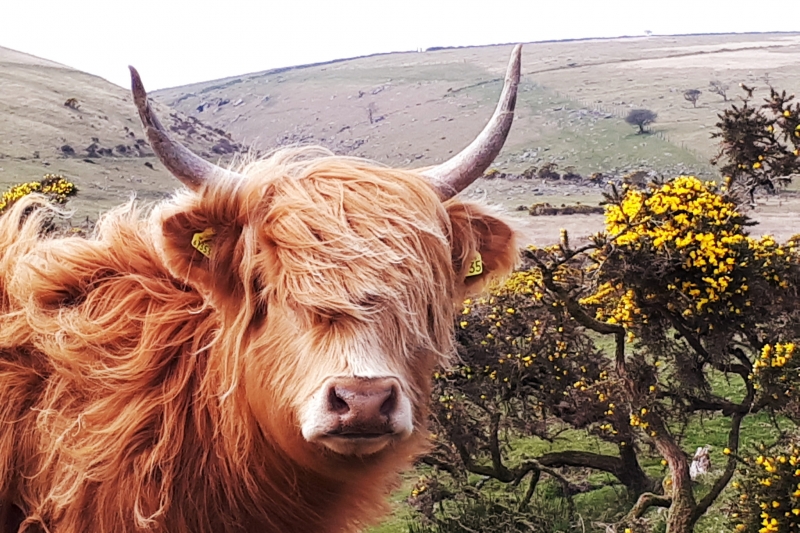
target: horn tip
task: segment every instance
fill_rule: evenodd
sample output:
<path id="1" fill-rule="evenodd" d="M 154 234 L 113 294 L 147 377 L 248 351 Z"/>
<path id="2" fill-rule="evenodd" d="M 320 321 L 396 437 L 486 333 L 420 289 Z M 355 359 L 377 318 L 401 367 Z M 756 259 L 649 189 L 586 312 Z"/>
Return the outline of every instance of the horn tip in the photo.
<path id="1" fill-rule="evenodd" d="M 514 46 L 511 54 L 512 58 L 511 60 L 512 64 L 516 66 L 520 63 L 521 59 L 521 55 L 523 44 L 519 43 Z"/>
<path id="2" fill-rule="evenodd" d="M 137 70 L 133 66 L 129 66 L 131 77 L 131 87 L 134 94 L 136 96 L 145 94 L 145 90 L 140 76 Z"/>

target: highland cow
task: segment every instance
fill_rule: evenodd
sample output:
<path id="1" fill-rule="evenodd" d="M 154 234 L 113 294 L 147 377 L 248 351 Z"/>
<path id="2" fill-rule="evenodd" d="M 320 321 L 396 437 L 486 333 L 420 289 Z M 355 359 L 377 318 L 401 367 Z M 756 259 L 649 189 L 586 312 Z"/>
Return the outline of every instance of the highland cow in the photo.
<path id="1" fill-rule="evenodd" d="M 188 188 L 144 213 L 132 202 L 103 216 L 91 237 L 43 235 L 41 229 L 49 210 L 42 199 L 25 197 L 0 219 L 0 527 L 9 532 L 95 533 L 330 532 L 357 531 L 381 516 L 400 472 L 425 450 L 430 374 L 452 356 L 455 304 L 513 268 L 517 258 L 514 231 L 501 219 L 480 206 L 452 198 L 483 172 L 500 150 L 510 128 L 520 72 L 520 48 L 515 47 L 497 111 L 479 137 L 452 160 L 422 171 L 389 169 L 355 158 L 338 157 L 320 148 L 286 149 L 234 172 L 207 163 L 174 141 L 155 118 L 136 70 L 132 70 L 134 98 L 152 147 L 166 167 Z"/>

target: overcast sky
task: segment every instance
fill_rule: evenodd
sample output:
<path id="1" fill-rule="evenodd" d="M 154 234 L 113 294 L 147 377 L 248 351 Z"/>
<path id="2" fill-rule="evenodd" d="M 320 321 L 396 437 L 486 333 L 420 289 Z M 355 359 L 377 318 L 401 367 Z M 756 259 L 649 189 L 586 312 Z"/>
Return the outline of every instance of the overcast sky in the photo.
<path id="1" fill-rule="evenodd" d="M 473 45 L 575 38 L 641 35 L 649 29 L 653 34 L 800 31 L 800 0 L 567 0 L 131 0 L 1 0 L 0 45 L 45 58 L 94 74 L 128 87 L 128 63 L 138 67 L 150 90 L 275 68 L 367 54 L 441 46 Z"/>

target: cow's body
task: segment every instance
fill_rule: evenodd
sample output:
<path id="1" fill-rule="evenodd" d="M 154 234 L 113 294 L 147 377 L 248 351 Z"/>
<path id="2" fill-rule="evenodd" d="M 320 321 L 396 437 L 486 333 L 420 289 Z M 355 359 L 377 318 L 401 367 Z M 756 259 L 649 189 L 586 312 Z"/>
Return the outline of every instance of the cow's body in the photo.
<path id="1" fill-rule="evenodd" d="M 314 150 L 288 150 L 246 168 L 242 176 L 228 175 L 194 186 L 145 214 L 131 204 L 105 215 L 91 238 L 40 236 L 44 207 L 29 213 L 37 198 L 22 199 L 0 222 L 0 528 L 59 533 L 156 531 L 172 533 L 356 531 L 385 512 L 384 500 L 398 476 L 424 448 L 430 373 L 451 355 L 454 302 L 511 269 L 516 259 L 513 233 L 506 224 L 480 207 L 454 200 L 444 201 L 429 181 L 416 172 L 392 170 Z M 481 254 L 485 274 L 467 279 L 470 260 Z M 199 233 L 211 241 L 207 258 L 194 241 Z"/>

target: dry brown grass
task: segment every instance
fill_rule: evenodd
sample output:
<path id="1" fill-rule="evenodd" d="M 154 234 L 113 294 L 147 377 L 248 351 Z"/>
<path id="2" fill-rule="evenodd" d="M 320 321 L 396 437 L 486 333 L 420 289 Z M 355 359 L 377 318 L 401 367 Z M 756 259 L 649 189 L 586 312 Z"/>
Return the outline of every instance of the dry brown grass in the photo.
<path id="1" fill-rule="evenodd" d="M 138 116 L 128 91 L 105 80 L 56 63 L 0 47 L 0 190 L 16 183 L 38 179 L 47 173 L 63 174 L 80 188 L 79 196 L 70 203 L 80 219 L 86 216 L 96 218 L 98 213 L 129 199 L 132 194 L 149 201 L 164 197 L 176 189 L 179 185 L 159 164 L 146 145 L 140 157 L 135 143 L 144 137 Z M 213 157 L 212 146 L 222 138 L 219 134 L 197 125 L 196 133 L 191 135 L 184 131 L 177 134 L 192 149 Z M 179 126 L 187 123 L 184 116 L 170 117 L 171 111 L 165 106 L 159 106 L 160 115 L 168 126 Z M 99 149 L 112 150 L 112 156 L 90 157 L 87 148 L 94 144 Z M 72 156 L 65 156 L 62 146 L 70 146 L 76 153 Z M 76 100 L 72 106 L 64 105 L 72 99 Z M 120 152 L 119 146 L 124 146 L 125 153 Z"/>

